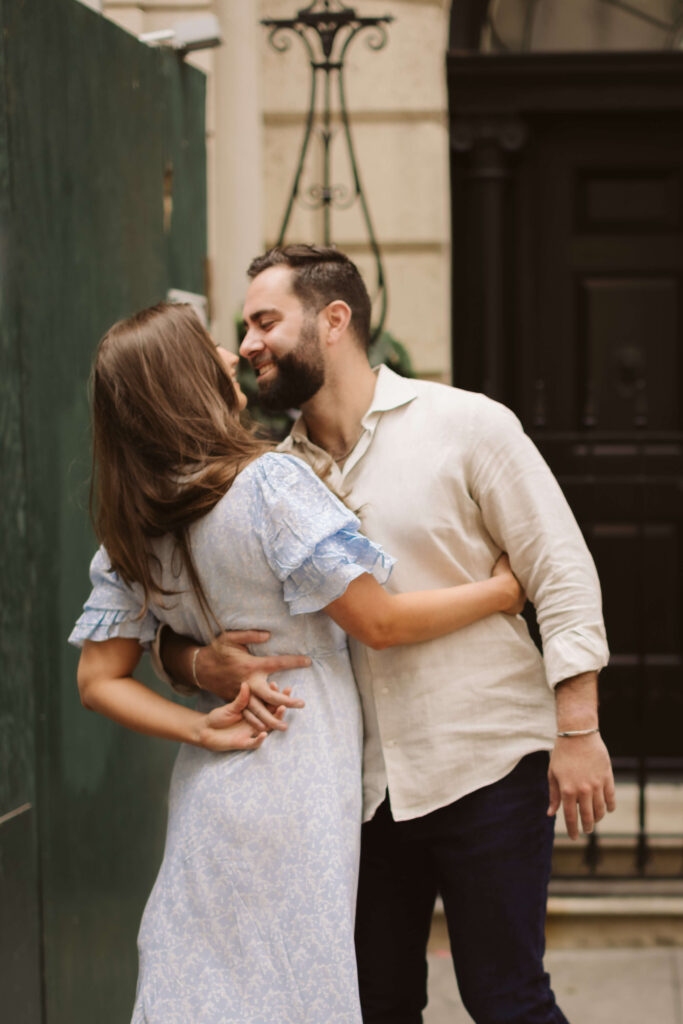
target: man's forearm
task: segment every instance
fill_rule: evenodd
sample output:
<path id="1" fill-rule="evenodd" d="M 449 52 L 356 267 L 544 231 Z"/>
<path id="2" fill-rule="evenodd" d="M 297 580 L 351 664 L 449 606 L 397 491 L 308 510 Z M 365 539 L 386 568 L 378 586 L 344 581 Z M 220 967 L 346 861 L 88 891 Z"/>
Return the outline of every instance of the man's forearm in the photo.
<path id="1" fill-rule="evenodd" d="M 566 679 L 555 687 L 557 726 L 558 731 L 568 731 L 594 729 L 598 727 L 598 671 L 591 671 Z"/>
<path id="2" fill-rule="evenodd" d="M 193 658 L 198 646 L 196 642 L 185 636 L 175 634 L 169 627 L 162 629 L 159 651 L 162 664 L 164 670 L 174 683 L 179 684 L 188 689 L 197 689 L 197 683 L 193 676 Z"/>

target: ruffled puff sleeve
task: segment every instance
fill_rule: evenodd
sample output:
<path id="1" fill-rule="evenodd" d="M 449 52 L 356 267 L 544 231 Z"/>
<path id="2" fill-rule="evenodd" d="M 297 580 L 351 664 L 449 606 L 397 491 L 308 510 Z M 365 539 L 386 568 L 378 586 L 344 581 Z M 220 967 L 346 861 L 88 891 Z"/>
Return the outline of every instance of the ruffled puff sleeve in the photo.
<path id="1" fill-rule="evenodd" d="M 90 563 L 90 578 L 93 588 L 68 639 L 69 643 L 81 648 L 85 639 L 98 642 L 119 637 L 137 639 L 143 647 L 148 647 L 153 641 L 159 624 L 154 615 L 149 611 L 141 618 L 142 596 L 135 588 L 126 585 L 111 567 L 105 548 L 100 547 Z"/>
<path id="2" fill-rule="evenodd" d="M 262 506 L 258 527 L 265 556 L 273 572 L 283 582 L 284 598 L 292 615 L 319 611 L 344 593 L 353 580 L 365 573 L 371 574 L 382 585 L 389 577 L 396 560 L 359 532 L 360 520 L 340 502 L 304 462 L 293 456 L 272 453 L 258 460 L 260 494 Z"/>

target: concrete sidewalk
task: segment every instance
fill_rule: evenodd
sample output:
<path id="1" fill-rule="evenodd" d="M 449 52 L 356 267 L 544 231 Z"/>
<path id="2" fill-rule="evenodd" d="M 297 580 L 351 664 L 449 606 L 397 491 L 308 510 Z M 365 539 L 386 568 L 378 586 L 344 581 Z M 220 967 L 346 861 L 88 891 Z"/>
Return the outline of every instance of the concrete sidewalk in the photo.
<path id="1" fill-rule="evenodd" d="M 546 956 L 546 967 L 551 975 L 553 988 L 558 1002 L 571 1024 L 683 1024 L 683 948 L 614 948 L 613 949 L 551 950 Z M 463 1007 L 458 994 L 449 953 L 443 949 L 433 950 L 429 955 L 429 1004 L 424 1016 L 424 1024 L 471 1024 L 471 1018 Z"/>

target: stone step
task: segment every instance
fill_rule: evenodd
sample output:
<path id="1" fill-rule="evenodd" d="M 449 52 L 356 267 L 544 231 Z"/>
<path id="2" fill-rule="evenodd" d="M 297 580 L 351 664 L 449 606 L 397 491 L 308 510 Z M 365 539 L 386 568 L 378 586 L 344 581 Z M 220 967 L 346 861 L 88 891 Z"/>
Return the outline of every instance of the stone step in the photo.
<path id="1" fill-rule="evenodd" d="M 617 810 L 606 817 L 596 830 L 598 838 L 598 863 L 590 866 L 586 858 L 589 841 L 584 835 L 574 843 L 567 837 L 560 814 L 557 819 L 546 933 L 549 949 L 597 949 L 658 946 L 683 947 L 683 782 L 662 779 L 648 784 L 645 791 L 646 826 L 649 832 L 646 863 L 641 874 L 637 861 L 640 814 L 640 794 L 635 781 L 617 780 Z M 437 900 L 430 942 L 432 951 L 448 949 L 448 937 L 442 903 Z"/>
<path id="2" fill-rule="evenodd" d="M 649 947 L 662 946 L 683 947 L 683 892 L 680 887 L 668 892 L 660 885 L 661 892 L 638 892 L 636 888 L 624 886 L 621 892 L 615 889 L 613 883 L 602 882 L 599 887 L 594 884 L 595 894 L 550 893 L 546 926 L 546 940 L 549 948 L 562 949 L 574 948 Z"/>
<path id="3" fill-rule="evenodd" d="M 670 946 L 683 947 L 683 879 L 629 880 L 574 879 L 551 882 L 546 927 L 546 941 L 549 949 L 596 949 Z M 437 900 L 430 939 L 430 951 L 447 950 L 449 946 L 447 928 L 441 900 Z"/>

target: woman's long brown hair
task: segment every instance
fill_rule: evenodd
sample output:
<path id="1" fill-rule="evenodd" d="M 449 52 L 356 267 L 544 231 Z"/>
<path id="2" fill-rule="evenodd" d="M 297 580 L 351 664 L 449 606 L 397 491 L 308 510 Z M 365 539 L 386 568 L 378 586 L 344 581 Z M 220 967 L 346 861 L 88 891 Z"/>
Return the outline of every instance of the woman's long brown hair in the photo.
<path id="1" fill-rule="evenodd" d="M 189 305 L 159 304 L 118 322 L 102 337 L 92 371 L 93 472 L 89 504 L 97 538 L 106 547 L 112 566 L 127 583 L 139 582 L 145 591 L 144 613 L 153 594 L 170 594 L 155 579 L 155 562 L 149 540 L 167 534 L 174 536 L 193 587 L 205 614 L 211 614 L 192 559 L 188 538 L 189 526 L 216 506 L 243 467 L 272 446 L 254 437 L 240 422 L 237 395 L 212 340 Z"/>

